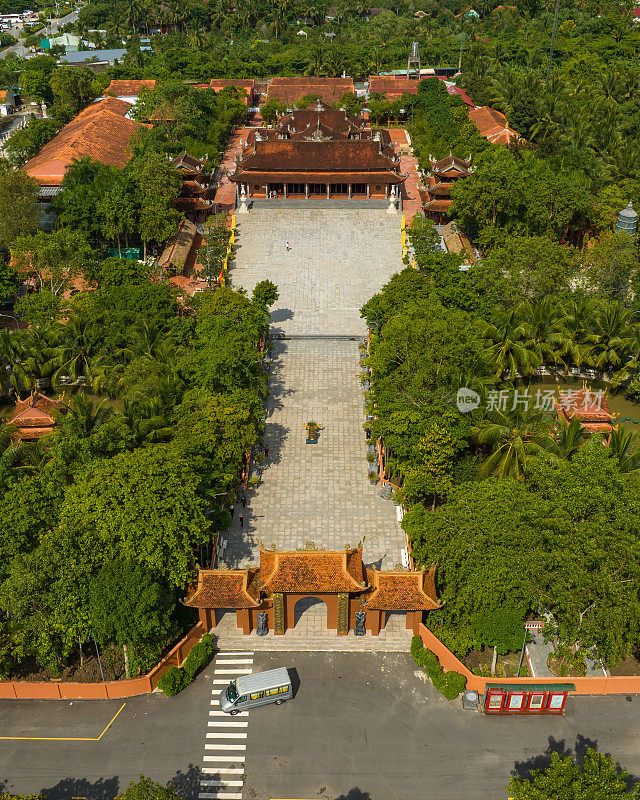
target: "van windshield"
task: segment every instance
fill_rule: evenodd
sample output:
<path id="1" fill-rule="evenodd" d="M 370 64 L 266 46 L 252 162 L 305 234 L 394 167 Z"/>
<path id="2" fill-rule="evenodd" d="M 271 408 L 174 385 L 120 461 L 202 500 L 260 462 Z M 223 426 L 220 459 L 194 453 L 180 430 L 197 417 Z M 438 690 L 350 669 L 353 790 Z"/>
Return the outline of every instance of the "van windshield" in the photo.
<path id="1" fill-rule="evenodd" d="M 230 683 L 227 689 L 227 699 L 231 702 L 235 702 L 238 698 L 238 694 L 236 686 L 235 681 Z"/>

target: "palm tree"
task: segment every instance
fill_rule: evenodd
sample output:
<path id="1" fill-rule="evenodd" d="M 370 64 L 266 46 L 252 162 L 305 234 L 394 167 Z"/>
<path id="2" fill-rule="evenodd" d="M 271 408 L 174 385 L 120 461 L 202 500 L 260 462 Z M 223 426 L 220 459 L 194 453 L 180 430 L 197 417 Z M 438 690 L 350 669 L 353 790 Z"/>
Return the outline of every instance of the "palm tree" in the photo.
<path id="1" fill-rule="evenodd" d="M 508 373 L 513 380 L 518 375 L 525 377 L 532 375 L 537 367 L 541 365 L 542 359 L 533 347 L 529 345 L 523 337 L 523 329 L 515 311 L 499 312 L 496 316 L 496 322 L 483 324 L 480 331 L 480 335 L 483 340 L 487 357 L 494 371 L 494 377 L 498 380 L 503 379 Z"/>
<path id="2" fill-rule="evenodd" d="M 189 46 L 195 50 L 199 49 L 203 46 L 205 39 L 205 30 L 199 26 L 192 29 L 189 33 L 187 41 Z"/>
<path id="3" fill-rule="evenodd" d="M 559 310 L 548 297 L 533 303 L 525 301 L 516 308 L 516 315 L 521 321 L 518 331 L 518 336 L 522 338 L 527 349 L 535 353 L 541 364 L 566 366 L 561 357 L 560 353 L 564 347 L 564 337 L 560 319 L 561 315 Z"/>
<path id="4" fill-rule="evenodd" d="M 101 400 L 97 405 L 82 393 L 75 396 L 70 404 L 65 404 L 67 411 L 65 419 L 65 426 L 67 426 L 77 435 L 81 438 L 86 438 L 109 419 L 113 413 L 111 408 L 106 405 L 107 401 L 106 399 Z"/>
<path id="5" fill-rule="evenodd" d="M 46 442 L 47 436 L 35 441 L 20 443 L 19 449 L 16 450 L 16 463 L 13 468 L 21 470 L 25 473 L 31 475 L 42 475 L 46 466 L 51 460 Z"/>
<path id="6" fill-rule="evenodd" d="M 619 425 L 612 430 L 608 443 L 610 456 L 617 459 L 619 467 L 621 472 L 626 473 L 634 472 L 640 469 L 640 451 L 638 441 L 638 435 L 634 432 L 626 433 L 623 426 Z"/>
<path id="7" fill-rule="evenodd" d="M 553 454 L 564 460 L 570 460 L 584 443 L 590 438 L 591 434 L 586 430 L 575 416 L 568 424 L 563 418 L 556 421 Z"/>
<path id="8" fill-rule="evenodd" d="M 2 375 L 2 386 L 7 381 L 17 394 L 24 390 L 30 389 L 32 385 L 31 379 L 24 367 L 26 344 L 26 335 L 24 331 L 11 331 L 7 329 L 0 329 L 0 364 L 3 370 Z"/>
<path id="9" fill-rule="evenodd" d="M 482 447 L 491 450 L 488 456 L 482 463 L 478 473 L 478 479 L 493 475 L 501 479 L 512 477 L 522 481 L 529 458 L 551 452 L 554 448 L 551 436 L 552 421 L 544 417 L 542 411 L 535 409 L 528 409 L 518 406 L 513 410 L 492 409 L 481 412 L 476 418 L 476 423 L 472 429 L 472 434 L 476 443 Z"/>
<path id="10" fill-rule="evenodd" d="M 101 359 L 101 334 L 98 325 L 83 320 L 79 315 L 74 315 L 64 327 L 61 344 L 56 348 L 56 352 L 53 358 L 53 363 L 56 368 L 52 378 L 53 387 L 59 386 L 63 377 L 69 377 L 75 381 L 82 376 L 89 384 L 93 379 Z"/>
<path id="11" fill-rule="evenodd" d="M 588 348 L 586 356 L 589 363 L 599 370 L 610 370 L 622 367 L 625 359 L 629 353 L 633 344 L 633 331 L 630 323 L 632 312 L 625 309 L 619 301 L 612 301 L 596 311 L 591 320 L 590 331 L 585 338 Z"/>

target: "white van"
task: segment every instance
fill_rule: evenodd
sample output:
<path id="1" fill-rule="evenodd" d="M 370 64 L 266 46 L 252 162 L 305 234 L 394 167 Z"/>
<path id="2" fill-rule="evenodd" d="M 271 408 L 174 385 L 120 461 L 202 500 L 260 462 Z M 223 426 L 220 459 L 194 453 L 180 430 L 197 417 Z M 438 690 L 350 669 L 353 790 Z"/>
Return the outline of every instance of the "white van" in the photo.
<path id="1" fill-rule="evenodd" d="M 281 704 L 293 696 L 291 679 L 286 668 L 282 667 L 260 673 L 241 676 L 227 686 L 219 695 L 219 703 L 223 712 L 233 715 L 250 708 L 271 703 Z"/>

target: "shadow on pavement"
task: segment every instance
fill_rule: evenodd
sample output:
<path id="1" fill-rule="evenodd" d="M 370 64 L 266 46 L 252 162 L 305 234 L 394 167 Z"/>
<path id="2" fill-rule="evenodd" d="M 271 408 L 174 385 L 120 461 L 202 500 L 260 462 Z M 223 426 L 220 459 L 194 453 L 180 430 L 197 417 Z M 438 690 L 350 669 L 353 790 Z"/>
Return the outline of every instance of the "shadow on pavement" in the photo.
<path id="1" fill-rule="evenodd" d="M 120 791 L 120 784 L 119 777 L 115 777 L 104 779 L 100 779 L 94 782 L 83 779 L 66 778 L 60 781 L 53 787 L 44 790 L 47 800 L 72 800 L 72 798 L 82 798 L 88 800 L 113 800 Z"/>
<path id="2" fill-rule="evenodd" d="M 354 787 L 345 794 L 339 796 L 335 800 L 371 800 L 371 796 L 368 792 L 364 792 L 357 787 Z"/>

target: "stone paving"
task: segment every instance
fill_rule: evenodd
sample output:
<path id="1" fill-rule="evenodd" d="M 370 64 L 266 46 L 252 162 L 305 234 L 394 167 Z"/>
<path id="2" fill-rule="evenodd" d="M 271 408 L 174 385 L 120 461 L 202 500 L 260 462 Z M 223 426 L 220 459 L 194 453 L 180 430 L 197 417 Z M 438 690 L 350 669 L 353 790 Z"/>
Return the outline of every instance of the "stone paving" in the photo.
<path id="1" fill-rule="evenodd" d="M 235 263 L 230 275 L 232 286 L 242 286 L 251 291 L 258 282 L 268 278 L 278 286 L 280 297 L 272 312 L 272 333 L 288 335 L 362 335 L 365 331 L 364 321 L 360 317 L 360 308 L 395 273 L 403 268 L 401 256 L 401 213 L 387 214 L 385 210 L 346 209 L 312 209 L 264 208 L 256 207 L 246 215 L 237 214 L 238 233 Z"/>
<path id="2" fill-rule="evenodd" d="M 387 623 L 377 636 L 373 636 L 368 630 L 364 636 L 356 637 L 352 630 L 346 635 L 338 636 L 334 630 L 328 630 L 326 626 L 326 605 L 318 600 L 315 605 L 311 605 L 299 615 L 296 608 L 296 625 L 284 634 L 276 636 L 271 630 L 266 636 L 258 637 L 255 631 L 246 636 L 237 628 L 235 612 L 226 612 L 212 631 L 217 638 L 216 647 L 222 651 L 246 650 L 287 651 L 364 651 L 407 652 L 409 648 L 412 632 L 406 629 L 406 618 L 404 613 L 388 615 Z M 305 601 L 299 601 L 299 605 Z"/>
<path id="3" fill-rule="evenodd" d="M 357 341 L 295 339 L 275 341 L 271 374 L 265 438 L 270 455 L 263 465 L 261 485 L 249 491 L 247 508 L 236 507 L 233 526 L 228 533 L 224 562 L 230 568 L 258 562 L 258 544 L 293 550 L 306 547 L 310 542 L 320 549 L 342 549 L 347 545 L 354 546 L 364 538 L 364 561 L 389 570 L 401 563 L 401 551 L 407 540 L 398 522 L 394 503 L 381 498 L 367 478 L 366 442 L 362 426 L 364 421 L 363 396 L 359 380 L 359 355 Z M 311 419 L 324 425 L 317 444 L 306 444 L 306 431 L 302 424 Z M 244 528 L 240 530 L 239 517 L 242 511 Z"/>

